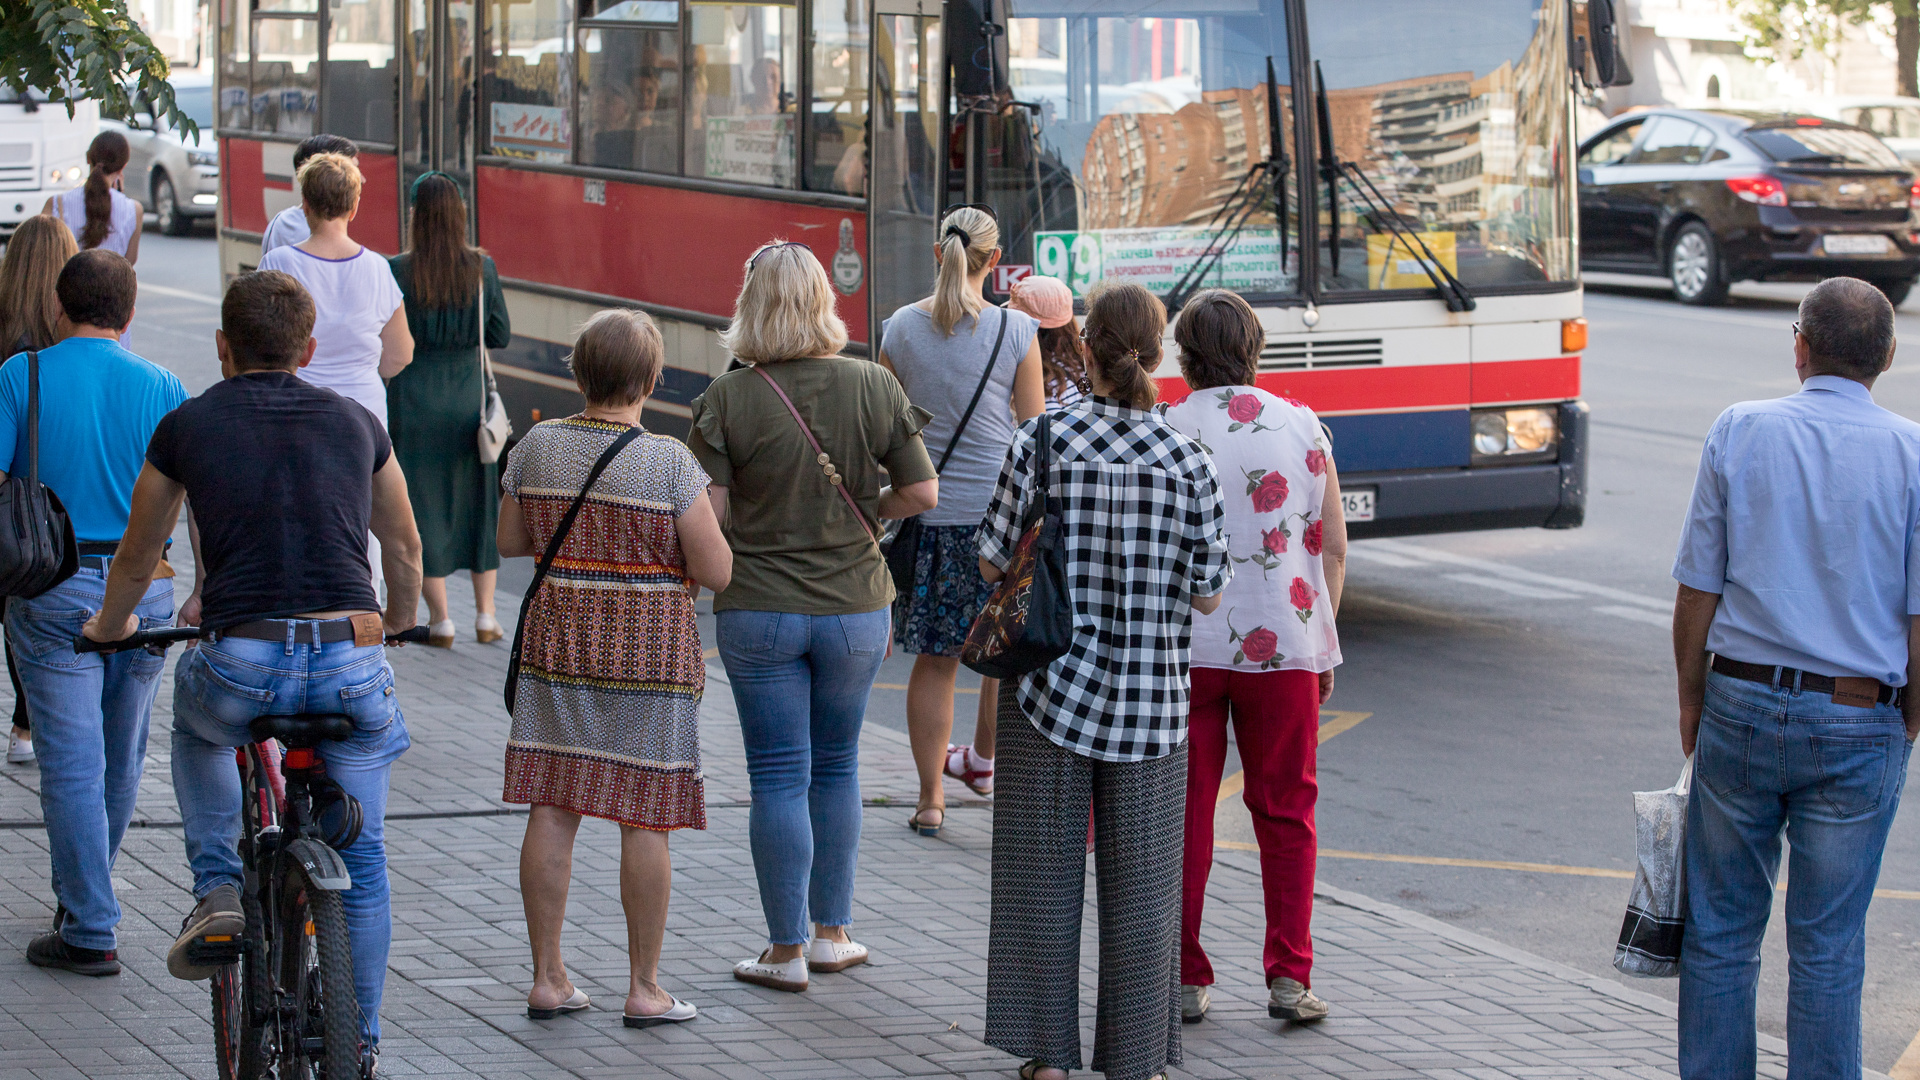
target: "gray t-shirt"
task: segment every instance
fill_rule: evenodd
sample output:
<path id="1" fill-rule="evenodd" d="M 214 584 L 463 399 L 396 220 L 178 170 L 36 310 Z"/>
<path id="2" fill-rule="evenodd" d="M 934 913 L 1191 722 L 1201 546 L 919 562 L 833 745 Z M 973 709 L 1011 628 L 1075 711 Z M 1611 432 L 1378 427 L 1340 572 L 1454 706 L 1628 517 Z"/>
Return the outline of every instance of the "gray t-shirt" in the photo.
<path id="1" fill-rule="evenodd" d="M 949 444 L 985 369 L 1003 317 L 1009 320 L 991 376 L 964 434 L 940 476 L 939 505 L 921 517 L 923 524 L 977 526 L 984 517 L 1015 432 L 1011 400 L 1016 370 L 1038 334 L 1038 321 L 1022 312 L 990 307 L 957 323 L 951 336 L 940 335 L 929 312 L 912 305 L 898 309 L 883 325 L 882 347 L 910 401 L 935 416 L 921 433 L 928 453 L 936 465 Z"/>

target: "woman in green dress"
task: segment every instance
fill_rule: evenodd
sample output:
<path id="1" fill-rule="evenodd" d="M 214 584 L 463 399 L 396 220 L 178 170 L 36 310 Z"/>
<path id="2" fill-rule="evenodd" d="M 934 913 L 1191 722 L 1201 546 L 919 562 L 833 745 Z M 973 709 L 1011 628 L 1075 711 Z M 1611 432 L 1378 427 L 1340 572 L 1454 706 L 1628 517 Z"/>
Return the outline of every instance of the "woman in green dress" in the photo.
<path id="1" fill-rule="evenodd" d="M 430 171 L 415 182 L 409 251 L 390 260 L 403 295 L 408 325 L 416 343 L 414 362 L 388 383 L 389 432 L 404 473 L 423 544 L 424 595 L 430 610 L 430 643 L 451 648 L 456 632 L 448 607 L 446 578 L 458 569 L 470 570 L 475 593 L 476 639 L 483 644 L 503 637 L 495 612 L 494 592 L 499 558 L 495 540 L 498 512 L 497 464 L 480 462 L 476 439 L 487 388 L 480 358 L 479 291 L 485 285 L 486 346 L 503 349 L 512 339 L 508 314 L 493 260 L 467 242 L 467 210 L 458 186 L 444 174 Z"/>

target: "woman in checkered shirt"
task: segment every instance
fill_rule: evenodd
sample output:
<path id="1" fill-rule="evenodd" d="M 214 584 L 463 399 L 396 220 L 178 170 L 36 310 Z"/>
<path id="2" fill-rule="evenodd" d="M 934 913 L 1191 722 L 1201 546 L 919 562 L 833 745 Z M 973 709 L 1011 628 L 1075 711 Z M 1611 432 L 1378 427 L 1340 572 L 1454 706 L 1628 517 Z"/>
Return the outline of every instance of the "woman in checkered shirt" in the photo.
<path id="1" fill-rule="evenodd" d="M 1084 900 L 1084 838 L 1091 809 L 1101 915 L 1099 1003 L 1092 1066 L 1114 1080 L 1148 1080 L 1181 1061 L 1178 965 L 1190 613 L 1213 611 L 1231 575 L 1220 490 L 1208 454 L 1153 411 L 1156 393 L 1148 373 L 1159 364 L 1166 315 L 1160 301 L 1138 285 L 1118 284 L 1094 292 L 1085 324 L 1093 395 L 1052 418 L 1048 494 L 1059 501 L 1075 630 L 1072 648 L 1045 668 L 1002 683 L 1000 694 L 986 1042 L 1029 1060 L 1020 1072 L 1024 1080 L 1061 1080 L 1081 1063 L 1078 1015 L 1079 934 Z M 980 533 L 981 571 L 991 581 L 1003 576 L 1034 494 L 1035 421 L 1017 434 Z"/>

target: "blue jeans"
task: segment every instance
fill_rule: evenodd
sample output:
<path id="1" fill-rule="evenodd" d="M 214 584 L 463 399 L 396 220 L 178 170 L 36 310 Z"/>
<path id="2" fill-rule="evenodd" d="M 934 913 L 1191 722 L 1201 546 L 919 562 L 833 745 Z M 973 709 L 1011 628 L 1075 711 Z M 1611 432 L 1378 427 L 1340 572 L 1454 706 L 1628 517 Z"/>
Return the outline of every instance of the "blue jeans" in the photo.
<path id="1" fill-rule="evenodd" d="M 355 991 L 367 1040 L 378 1045 L 380 1009 L 392 933 L 384 833 L 390 767 L 410 744 L 383 647 L 340 642 L 317 645 L 228 638 L 198 646 L 186 655 L 176 671 L 172 767 L 195 896 L 203 898 L 220 884 L 242 885 L 243 867 L 236 847 L 241 825 L 241 786 L 232 748 L 252 742 L 247 725 L 258 716 L 340 712 L 353 717 L 356 733 L 345 741 L 321 743 L 318 750 L 328 775 L 362 804 L 365 824 L 355 844 L 339 852 L 351 876 L 351 887 L 342 894 L 354 965 Z"/>
<path id="2" fill-rule="evenodd" d="M 751 787 L 750 842 L 770 944 L 802 944 L 810 939 L 808 919 L 829 926 L 846 926 L 852 922 L 852 891 L 861 825 L 861 804 L 857 772 L 859 735 L 872 684 L 884 657 L 890 632 L 889 609 L 839 617 L 732 610 L 717 613 L 717 643 L 732 689 L 742 729 Z"/>
<path id="3" fill-rule="evenodd" d="M 105 573 L 89 566 L 48 592 L 29 600 L 13 598 L 7 608 L 6 631 L 27 697 L 40 773 L 42 814 L 47 827 L 53 892 L 68 914 L 60 933 L 71 946 L 113 951 L 121 915 L 110 873 L 134 809 L 145 758 L 150 716 L 165 659 L 140 650 L 108 656 L 75 653 L 73 646 L 85 621 L 100 609 L 104 600 Z M 171 579 L 155 581 L 137 608 L 143 630 L 170 622 L 173 606 Z"/>
<path id="4" fill-rule="evenodd" d="M 1790 1080 L 1828 1080 L 1861 1075 L 1861 998 L 1864 970 L 1864 925 L 1911 751 L 1899 709 L 1883 705 L 1867 709 L 1834 704 L 1828 694 L 1757 684 L 1710 673 L 1696 750 L 1685 847 L 1688 904 L 1679 986 L 1679 1063 L 1682 1080 L 1752 1080 L 1756 1069 L 1755 1000 L 1762 944 L 1779 869 L 1783 831 L 1791 847 L 1786 903 L 1789 985 L 1788 1032 Z"/>

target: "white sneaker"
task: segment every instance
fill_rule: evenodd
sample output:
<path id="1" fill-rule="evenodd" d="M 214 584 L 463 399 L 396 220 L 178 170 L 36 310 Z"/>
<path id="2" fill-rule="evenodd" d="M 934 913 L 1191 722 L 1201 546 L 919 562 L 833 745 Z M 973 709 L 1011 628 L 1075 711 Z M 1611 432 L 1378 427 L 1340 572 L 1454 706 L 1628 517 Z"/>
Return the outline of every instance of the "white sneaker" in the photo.
<path id="1" fill-rule="evenodd" d="M 30 736 L 24 739 L 10 731 L 6 759 L 9 764 L 24 764 L 34 762 L 36 758 L 35 750 Z"/>
<path id="2" fill-rule="evenodd" d="M 806 990 L 808 983 L 808 964 L 804 955 L 785 962 L 775 963 L 766 961 L 767 953 L 763 952 L 759 958 L 741 961 L 734 966 L 733 975 L 737 980 L 782 991 L 797 992 Z"/>
<path id="3" fill-rule="evenodd" d="M 1207 986 L 1194 984 L 1181 984 L 1181 1013 L 1183 1022 L 1189 1024 L 1199 1023 L 1204 1019 L 1211 1006 L 1210 994 Z"/>
<path id="4" fill-rule="evenodd" d="M 811 971 L 829 973 L 842 971 L 852 966 L 866 963 L 869 957 L 869 950 L 863 945 L 856 942 L 838 942 L 822 937 L 815 937 L 808 946 L 807 965 Z"/>
<path id="5" fill-rule="evenodd" d="M 1304 1023 L 1322 1020 L 1328 1016 L 1330 1009 L 1327 1003 L 1317 997 L 1306 987 L 1298 981 L 1283 977 L 1273 980 L 1270 990 L 1269 1017 L 1276 1019 L 1281 1019 Z"/>

